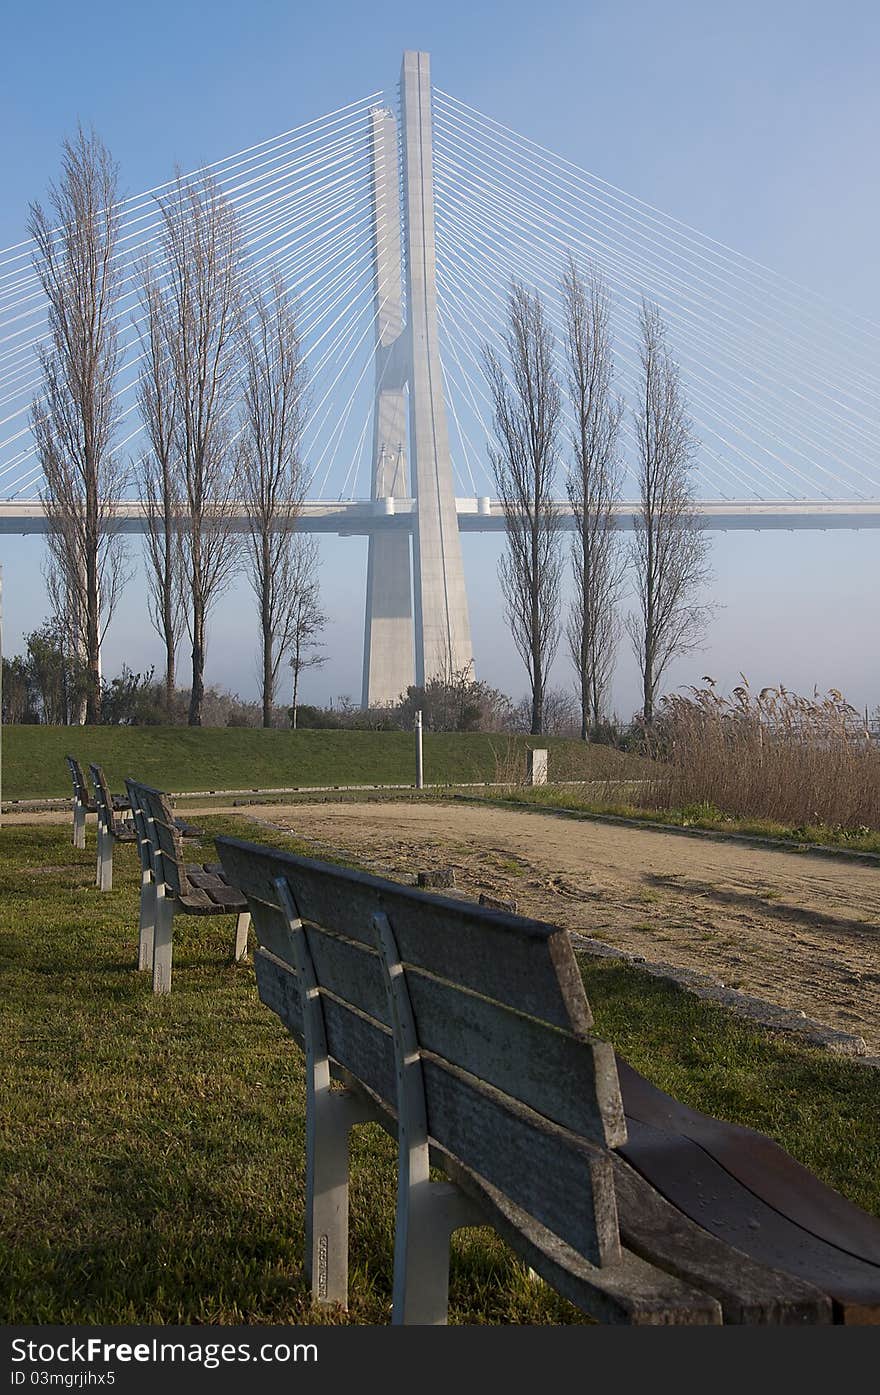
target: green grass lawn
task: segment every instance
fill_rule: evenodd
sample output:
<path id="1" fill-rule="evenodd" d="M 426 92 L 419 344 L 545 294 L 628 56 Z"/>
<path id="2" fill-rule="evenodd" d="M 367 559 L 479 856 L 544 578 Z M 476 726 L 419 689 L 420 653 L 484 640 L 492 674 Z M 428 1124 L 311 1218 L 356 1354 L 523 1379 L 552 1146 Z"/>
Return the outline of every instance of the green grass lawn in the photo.
<path id="1" fill-rule="evenodd" d="M 116 850 L 114 892 L 102 896 L 93 888 L 94 853 L 73 850 L 67 828 L 16 826 L 0 834 L 0 952 L 4 1005 L 0 1035 L 0 1221 L 6 1254 L 0 1281 L 0 1316 L 6 1323 L 386 1322 L 390 1315 L 395 1149 L 375 1125 L 353 1133 L 351 1310 L 347 1317 L 312 1311 L 303 1274 L 304 1094 L 301 1056 L 277 1020 L 258 1000 L 251 966 L 229 963 L 233 920 L 186 920 L 175 929 L 175 988 L 170 998 L 154 999 L 148 976 L 136 972 L 137 871 L 131 847 Z M 769 1132 L 820 1176 L 866 1208 L 880 1213 L 879 1074 L 773 1038 L 626 965 L 584 960 L 582 965 L 598 1028 L 644 1073 L 691 1104 Z M 582 1315 L 537 1283 L 488 1229 L 456 1237 L 452 1264 L 450 1321 L 472 1323 L 569 1323 Z M 243 831 L 240 821 L 213 819 L 210 831 Z M 245 836 L 265 842 L 267 833 L 248 825 Z"/>
<path id="2" fill-rule="evenodd" d="M 86 769 L 89 760 L 103 764 L 113 789 L 121 789 L 124 777 L 131 775 L 171 792 L 351 784 L 412 784 L 415 778 L 414 738 L 411 733 L 220 728 L 140 727 L 54 727 L 13 725 L 3 732 L 3 796 L 5 800 L 42 798 L 71 795 L 70 781 L 64 758 L 68 752 L 78 757 Z M 644 762 L 612 750 L 560 738 L 514 738 L 503 734 L 426 734 L 424 738 L 425 780 L 431 784 L 523 778 L 527 746 L 549 746 L 551 767 L 557 779 L 621 779 L 641 768 Z"/>

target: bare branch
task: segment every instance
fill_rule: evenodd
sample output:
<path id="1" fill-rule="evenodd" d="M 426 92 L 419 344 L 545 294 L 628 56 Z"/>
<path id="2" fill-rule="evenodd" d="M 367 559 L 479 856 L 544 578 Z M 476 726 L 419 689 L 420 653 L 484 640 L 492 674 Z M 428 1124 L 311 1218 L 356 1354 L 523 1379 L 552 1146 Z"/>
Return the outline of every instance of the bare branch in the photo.
<path id="1" fill-rule="evenodd" d="M 493 401 L 497 447 L 490 446 L 490 459 L 507 526 L 507 546 L 498 568 L 513 640 L 527 670 L 532 694 L 532 732 L 542 731 L 544 690 L 559 638 L 559 595 L 562 566 L 559 528 L 552 504 L 560 412 L 560 394 L 553 361 L 554 345 L 541 297 L 514 280 L 509 294 L 507 327 L 503 337 L 503 357 L 491 345 L 484 348 L 485 370 Z"/>
<path id="2" fill-rule="evenodd" d="M 34 266 L 48 302 L 49 340 L 39 347 L 44 393 L 32 403 L 31 424 L 45 480 L 43 499 L 49 524 L 49 573 L 54 576 L 50 589 L 60 608 L 58 614 L 87 673 L 85 716 L 90 723 L 100 720 L 100 647 L 126 576 L 119 534 L 111 526 L 112 511 L 126 484 L 126 470 L 112 450 L 118 415 L 114 388 L 119 348 L 112 314 L 119 297 L 119 270 L 114 261 L 119 232 L 117 168 L 101 139 L 80 129 L 75 140 L 64 142 L 61 181 L 50 187 L 48 212 L 38 204 L 30 206 L 29 231 L 36 244 Z"/>
<path id="3" fill-rule="evenodd" d="M 264 726 L 271 725 L 274 696 L 281 662 L 294 640 L 297 623 L 302 621 L 302 547 L 294 533 L 304 496 L 305 478 L 299 451 L 306 412 L 306 375 L 293 306 L 280 276 L 273 277 L 267 295 L 251 292 L 249 318 L 242 326 L 242 346 L 245 374 L 241 469 L 250 511 L 246 554 L 249 579 L 257 601 L 260 625 L 260 675 Z"/>
<path id="4" fill-rule="evenodd" d="M 230 526 L 239 483 L 239 454 L 233 442 L 242 304 L 241 273 L 242 244 L 237 216 L 209 174 L 186 180 L 179 174 L 170 194 L 158 201 L 162 220 L 162 252 L 166 269 L 165 283 L 155 292 L 159 300 L 158 321 L 175 398 L 170 433 L 174 502 L 180 508 L 179 557 L 187 593 L 186 624 L 192 643 L 192 677 L 189 724 L 201 725 L 208 615 L 228 585 L 238 565 L 241 544 Z"/>
<path id="5" fill-rule="evenodd" d="M 659 308 L 643 300 L 641 312 L 641 401 L 634 417 L 639 450 L 640 510 L 634 520 L 632 555 L 637 585 L 638 609 L 628 615 L 626 625 L 643 678 L 643 714 L 646 724 L 652 721 L 657 689 L 670 660 L 700 647 L 714 608 L 698 601 L 699 593 L 709 579 L 708 538 L 696 525 L 692 476 L 695 443 L 680 384 L 678 369 L 669 352 Z"/>
<path id="6" fill-rule="evenodd" d="M 604 720 L 609 687 L 615 659 L 619 624 L 616 616 L 626 559 L 615 527 L 614 508 L 620 496 L 621 482 L 618 441 L 624 403 L 612 395 L 613 363 L 609 326 L 610 308 L 606 283 L 594 265 L 584 275 L 571 255 L 561 277 L 566 326 L 567 387 L 573 418 L 571 441 L 573 463 L 567 478 L 567 490 L 575 516 L 576 530 L 573 548 L 574 597 L 566 628 L 569 650 L 578 676 L 581 702 L 581 732 L 583 739 Z"/>

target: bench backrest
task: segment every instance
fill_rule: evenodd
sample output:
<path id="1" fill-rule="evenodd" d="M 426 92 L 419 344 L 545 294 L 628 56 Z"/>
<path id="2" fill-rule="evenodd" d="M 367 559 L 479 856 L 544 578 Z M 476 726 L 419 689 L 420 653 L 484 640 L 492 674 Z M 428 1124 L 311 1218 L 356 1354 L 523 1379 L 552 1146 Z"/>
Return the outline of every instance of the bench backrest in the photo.
<path id="1" fill-rule="evenodd" d="M 284 878 L 299 915 L 321 995 L 329 1053 L 336 1063 L 357 1078 L 392 1115 L 397 1105 L 397 1080 L 385 976 L 373 917 L 387 916 L 406 977 L 421 1055 L 429 1136 L 436 1145 L 595 1264 L 618 1257 L 619 1243 L 609 1148 L 624 1142 L 626 1133 L 613 1049 L 588 1035 L 592 1017 L 567 933 L 558 927 L 442 898 L 358 872 L 228 838 L 216 841 L 225 874 L 247 896 L 259 945 L 254 962 L 260 995 L 302 1043 L 303 1029 L 291 929 L 280 907 L 276 878 Z"/>
<path id="2" fill-rule="evenodd" d="M 87 806 L 91 802 L 83 770 L 77 758 L 69 754 L 65 758 L 72 778 L 74 797 L 80 804 Z"/>
<path id="3" fill-rule="evenodd" d="M 151 868 L 155 881 L 165 886 L 167 893 L 173 896 L 186 896 L 191 889 L 187 876 L 180 835 L 174 821 L 173 809 L 169 798 L 165 793 L 136 781 L 125 781 L 141 812 L 143 829 L 149 840 Z"/>
<path id="4" fill-rule="evenodd" d="M 135 829 L 138 852 L 141 864 L 142 872 L 153 875 L 153 853 L 148 818 L 141 803 L 139 784 L 131 779 L 126 777 L 125 783 L 130 803 L 132 815 L 132 821 Z"/>
<path id="5" fill-rule="evenodd" d="M 102 830 L 113 835 L 117 832 L 112 798 L 103 768 L 91 762 L 89 767 L 95 791 L 95 803 L 98 822 Z"/>

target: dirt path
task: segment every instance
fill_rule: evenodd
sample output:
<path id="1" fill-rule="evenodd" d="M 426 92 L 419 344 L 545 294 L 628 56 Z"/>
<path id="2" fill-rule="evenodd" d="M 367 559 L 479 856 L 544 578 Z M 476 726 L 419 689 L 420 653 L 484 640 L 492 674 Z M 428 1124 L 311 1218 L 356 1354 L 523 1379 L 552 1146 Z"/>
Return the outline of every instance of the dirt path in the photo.
<path id="1" fill-rule="evenodd" d="M 839 1029 L 864 1036 L 871 1054 L 880 1053 L 880 869 L 835 860 L 530 813 L 461 805 L 393 803 L 339 803 L 235 810 L 288 829 L 322 849 L 344 850 L 370 869 L 397 874 L 453 866 L 460 890 L 516 899 L 520 913 L 551 921 L 641 955 L 707 973 L 726 984 Z"/>

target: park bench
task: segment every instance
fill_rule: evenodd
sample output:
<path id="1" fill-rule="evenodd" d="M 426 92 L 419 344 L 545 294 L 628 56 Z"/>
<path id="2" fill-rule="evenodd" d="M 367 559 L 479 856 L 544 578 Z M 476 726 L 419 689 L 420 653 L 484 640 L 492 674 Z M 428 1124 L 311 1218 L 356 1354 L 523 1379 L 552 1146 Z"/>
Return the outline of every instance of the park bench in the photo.
<path id="1" fill-rule="evenodd" d="M 97 817 L 97 850 L 96 885 L 99 890 L 106 892 L 112 890 L 113 876 L 113 849 L 116 842 L 135 842 L 137 835 L 131 817 L 124 819 L 118 816 L 102 766 L 90 763 L 90 770 L 95 792 L 95 805 Z"/>
<path id="2" fill-rule="evenodd" d="M 65 758 L 71 775 L 73 787 L 73 845 L 81 849 L 85 849 L 85 827 L 87 814 L 97 814 L 96 804 L 89 794 L 86 780 L 80 763 L 76 757 L 69 754 Z M 121 810 L 127 808 L 127 803 L 122 796 L 111 796 L 114 810 Z"/>
<path id="3" fill-rule="evenodd" d="M 236 919 L 233 953 L 236 962 L 245 956 L 250 915 L 247 903 L 241 892 L 225 877 L 219 864 L 192 865 L 184 862 L 183 837 L 167 794 L 128 778 L 126 784 L 133 809 L 142 871 L 139 929 L 139 968 L 146 968 L 151 962 L 154 994 L 171 992 L 173 947 L 173 924 L 175 915 L 204 916 L 234 915 Z"/>
<path id="4" fill-rule="evenodd" d="M 612 1323 L 802 1325 L 880 1321 L 880 1224 L 815 1178 L 763 1135 L 699 1115 L 652 1086 L 589 1031 L 592 1018 L 567 931 L 402 886 L 360 873 L 223 836 L 216 842 L 225 873 L 246 895 L 258 941 L 254 959 L 259 995 L 281 1018 L 305 1053 L 307 1074 L 306 1269 L 316 1302 L 347 1302 L 348 1137 L 351 1127 L 374 1119 L 399 1139 L 393 1321 L 436 1323 L 446 1321 L 449 1234 L 462 1226 L 491 1224 L 536 1273 L 588 1314 Z M 430 1180 L 429 1162 L 445 1171 L 446 1183 Z"/>

